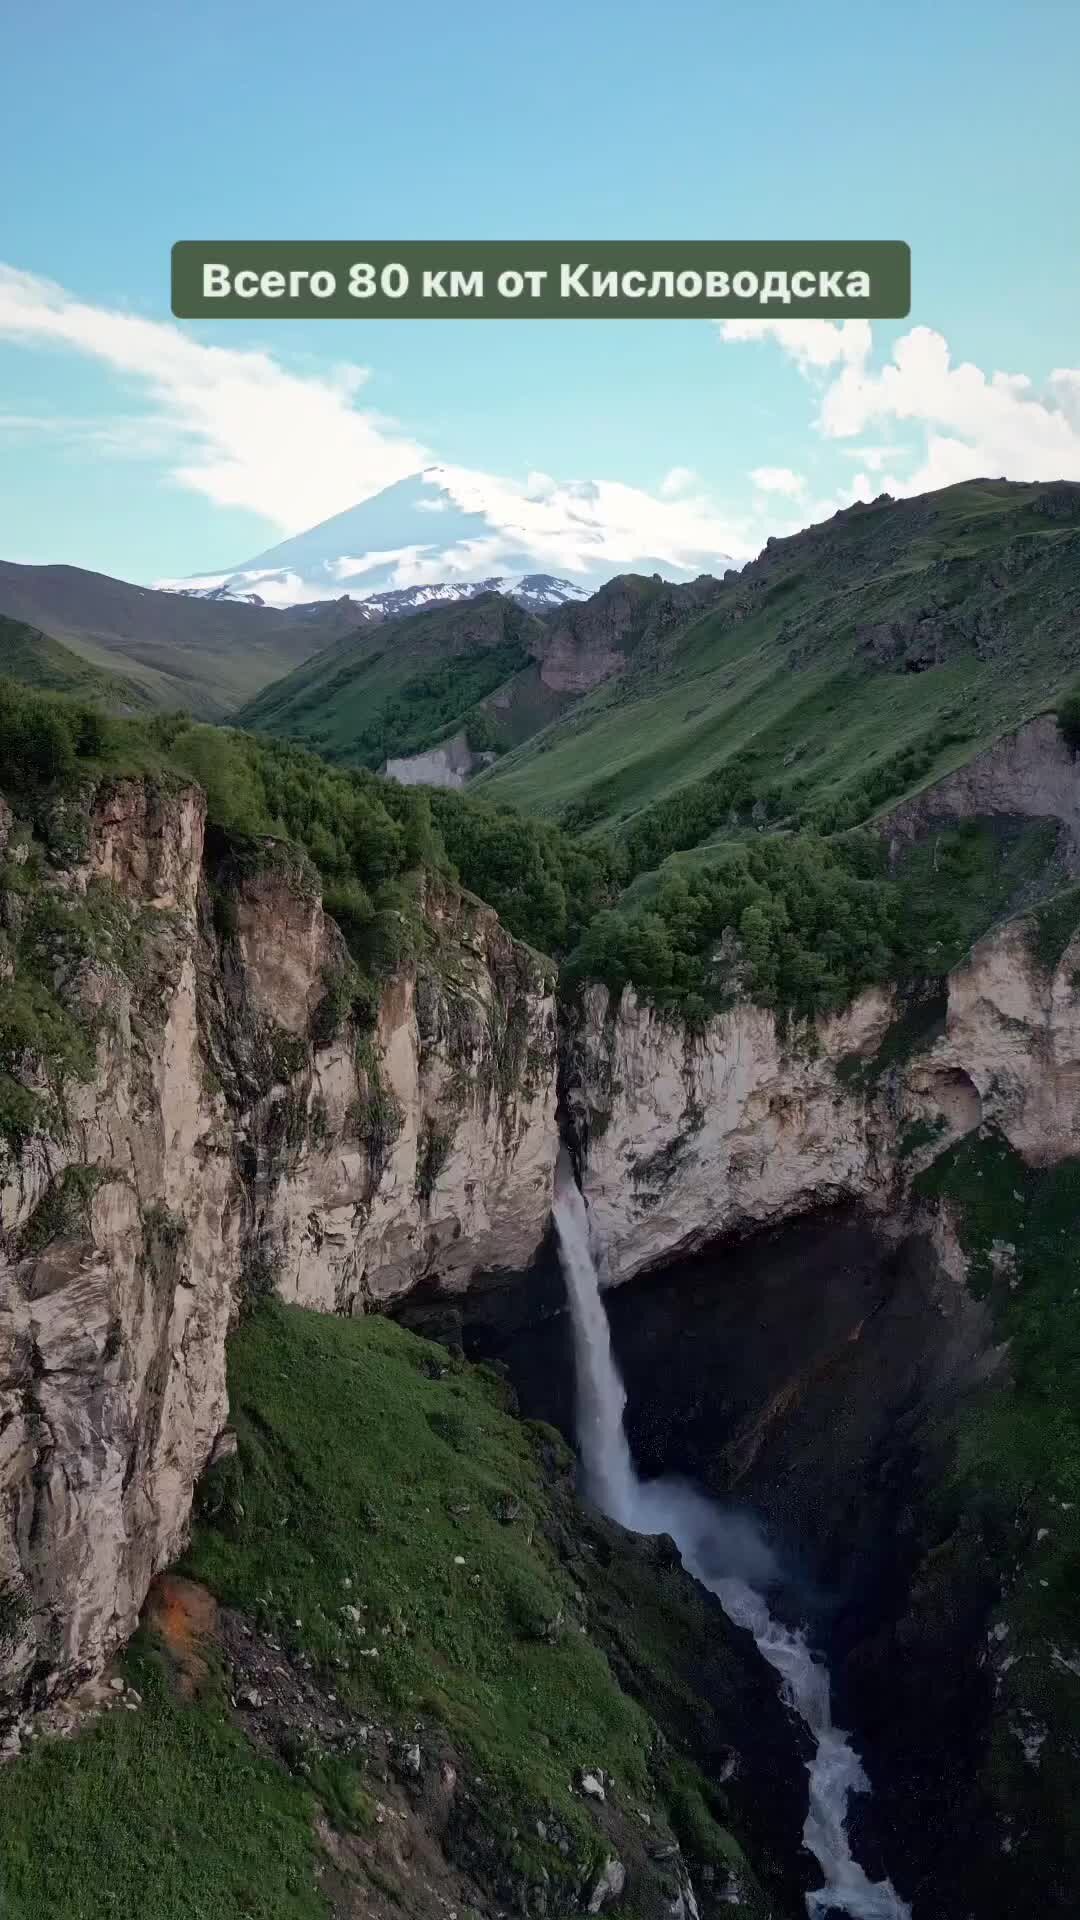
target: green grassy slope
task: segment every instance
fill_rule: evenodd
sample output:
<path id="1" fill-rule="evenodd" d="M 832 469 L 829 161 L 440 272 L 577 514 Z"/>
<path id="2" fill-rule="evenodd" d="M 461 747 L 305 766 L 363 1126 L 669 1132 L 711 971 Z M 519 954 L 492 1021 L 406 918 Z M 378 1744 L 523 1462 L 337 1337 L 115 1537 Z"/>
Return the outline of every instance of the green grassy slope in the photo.
<path id="1" fill-rule="evenodd" d="M 408 617 L 360 630 L 337 641 L 262 692 L 237 715 L 239 725 L 280 735 L 319 750 L 329 759 L 377 768 L 389 757 L 421 751 L 473 718 L 479 702 L 520 677 L 529 678 L 530 645 L 543 630 L 536 618 L 507 599 L 491 593 L 469 601 L 434 606 Z M 546 721 L 560 703 L 554 702 L 541 713 Z"/>
<path id="2" fill-rule="evenodd" d="M 118 1708 L 75 1741 L 41 1740 L 25 1758 L 5 1769 L 3 1818 L 0 1824 L 0 1911 L 23 1920 L 103 1920 L 143 1914 L 166 1920 L 327 1920 L 331 1910 L 319 1891 L 312 1820 L 316 1805 L 302 1785 L 253 1748 L 228 1719 L 220 1698 L 191 1703 L 178 1698 L 166 1663 L 149 1638 L 140 1635 L 125 1655 L 125 1675 L 143 1702 L 136 1712 Z"/>
<path id="3" fill-rule="evenodd" d="M 653 1920 L 665 1911 L 663 1848 L 677 1835 L 695 1869 L 741 1890 L 721 1910 L 760 1918 L 769 1908 L 726 1822 L 746 1790 L 708 1786 L 675 1733 L 663 1740 L 648 1710 L 621 1687 L 604 1645 L 607 1635 L 640 1654 L 642 1687 L 679 1714 L 704 1671 L 739 1714 L 740 1665 L 711 1606 L 680 1574 L 643 1573 L 642 1551 L 577 1511 L 568 1486 L 569 1455 L 555 1433 L 513 1418 L 501 1382 L 377 1316 L 349 1321 L 268 1304 L 241 1325 L 230 1347 L 230 1397 L 240 1450 L 206 1477 L 186 1569 L 244 1622 L 210 1660 L 200 1699 L 180 1699 L 167 1659 L 146 1630 L 125 1658 L 129 1679 L 143 1699 L 137 1710 L 115 1709 L 79 1740 L 39 1744 L 5 1773 L 0 1833 L 0 1910 L 27 1920 L 104 1920 L 113 1915 L 154 1914 L 154 1920 L 315 1920 L 332 1912 L 314 1815 L 363 1838 L 388 1798 L 383 1743 L 351 1737 L 356 1726 L 391 1730 L 392 1744 L 416 1742 L 428 1765 L 452 1751 L 458 1780 L 453 1818 L 439 1845 L 506 1911 L 575 1915 L 613 1845 L 628 1866 L 623 1914 Z M 414 1911 L 397 1883 L 367 1870 L 362 1847 L 351 1856 L 352 1896 L 336 1913 Z M 257 1717 L 234 1709 L 243 1687 L 227 1663 L 260 1646 L 285 1684 Z M 281 1724 L 299 1689 L 329 1709 L 319 1726 Z M 611 1778 L 604 1807 L 573 1789 L 581 1769 L 601 1767 Z M 622 1554 L 638 1555 L 637 1574 L 619 1575 Z"/>
<path id="4" fill-rule="evenodd" d="M 267 607 L 206 601 L 142 587 L 83 569 L 65 566 L 26 566 L 0 561 L 0 612 L 52 636 L 100 670 L 138 683 L 151 706 L 168 709 L 184 708 L 205 719 L 222 719 L 272 680 L 284 674 L 327 642 L 338 606 L 297 615 Z"/>
<path id="5" fill-rule="evenodd" d="M 622 671 L 624 662 L 646 656 L 720 592 L 720 584 L 707 576 L 678 586 L 654 576 L 624 575 L 615 577 L 584 603 L 569 603 L 541 618 L 499 595 L 488 593 L 468 602 L 433 605 L 416 614 L 338 638 L 319 655 L 251 701 L 237 716 L 239 724 L 302 742 L 333 760 L 377 768 L 388 758 L 424 751 L 464 726 L 474 748 L 507 752 L 576 706 L 584 689 Z"/>
<path id="6" fill-rule="evenodd" d="M 26 685 L 96 701 L 120 713 L 143 712 L 153 704 L 145 688 L 126 676 L 106 672 L 44 633 L 22 622 L 0 615 L 0 674 Z"/>
<path id="7" fill-rule="evenodd" d="M 757 784 L 784 782 L 801 803 L 841 809 L 853 795 L 855 818 L 964 759 L 1000 732 L 1050 704 L 1080 666 L 1080 487 L 1027 485 L 972 482 L 916 499 L 855 507 L 788 540 L 772 542 L 756 562 L 723 588 L 714 606 L 653 648 L 619 681 L 600 689 L 480 778 L 479 790 L 532 811 L 583 826 L 615 826 L 693 782 L 737 763 L 749 767 Z M 909 764 L 890 771 L 888 763 L 908 748 Z"/>
<path id="8" fill-rule="evenodd" d="M 1009 1839 L 986 1860 L 987 1897 L 979 1912 L 1018 1914 L 1034 1903 L 1040 1912 L 1073 1913 L 1080 1866 L 1080 1462 L 1080 1317 L 1077 1312 L 1075 1247 L 1080 1201 L 1080 1162 L 1072 1158 L 1050 1167 L 1028 1167 L 997 1133 L 985 1127 L 946 1152 L 919 1179 L 925 1200 L 947 1205 L 970 1263 L 971 1286 L 986 1305 L 997 1339 L 1008 1345 L 1009 1375 L 984 1391 L 959 1419 L 954 1469 L 924 1526 L 925 1550 L 899 1643 L 949 1646 L 966 1588 L 986 1573 L 1002 1597 L 993 1612 L 985 1656 L 994 1679 L 977 1776 L 962 1781 L 957 1831 L 964 1832 L 965 1805 L 985 1796 L 994 1809 L 994 1832 Z"/>

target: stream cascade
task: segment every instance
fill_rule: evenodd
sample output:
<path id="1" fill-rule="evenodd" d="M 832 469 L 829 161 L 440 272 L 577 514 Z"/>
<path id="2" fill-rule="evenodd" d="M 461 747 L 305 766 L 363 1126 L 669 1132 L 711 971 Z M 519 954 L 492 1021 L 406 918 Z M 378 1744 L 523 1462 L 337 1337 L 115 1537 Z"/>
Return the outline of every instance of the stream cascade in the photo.
<path id="1" fill-rule="evenodd" d="M 668 1534 L 675 1542 L 685 1569 L 717 1598 L 732 1623 L 750 1632 L 763 1658 L 780 1676 L 783 1699 L 805 1725 L 814 1743 L 802 1840 L 822 1872 L 824 1885 L 806 1894 L 807 1920 L 846 1916 L 851 1920 L 913 1920 L 912 1911 L 887 1880 L 872 1883 L 852 1853 L 847 1833 L 847 1812 L 851 1794 L 870 1792 L 870 1782 L 847 1734 L 832 1724 L 829 1670 L 811 1648 L 804 1631 L 789 1628 L 772 1615 L 764 1595 L 777 1578 L 776 1558 L 749 1515 L 726 1511 L 687 1482 L 664 1476 L 642 1481 L 636 1471 L 624 1427 L 625 1392 L 616 1363 L 592 1245 L 588 1211 L 564 1152 L 557 1168 L 554 1217 L 572 1322 L 577 1395 L 577 1431 L 585 1497 L 626 1530 L 644 1535 Z"/>

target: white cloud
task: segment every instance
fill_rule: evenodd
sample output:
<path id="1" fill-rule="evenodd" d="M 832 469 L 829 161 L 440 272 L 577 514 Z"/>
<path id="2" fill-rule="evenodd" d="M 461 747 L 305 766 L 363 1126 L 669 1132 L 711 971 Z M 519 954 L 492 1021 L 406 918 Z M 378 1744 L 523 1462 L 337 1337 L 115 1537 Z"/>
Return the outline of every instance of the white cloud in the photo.
<path id="1" fill-rule="evenodd" d="M 1073 424 L 1080 430 L 1080 369 L 1057 368 L 1051 372 L 1047 385 L 1048 393 Z"/>
<path id="2" fill-rule="evenodd" d="M 698 481 L 698 477 L 693 470 L 684 466 L 673 466 L 662 479 L 660 491 L 663 498 L 673 498 L 684 493 Z"/>
<path id="3" fill-rule="evenodd" d="M 175 445 L 175 431 L 168 422 L 150 413 L 106 416 L 20 414 L 4 413 L 0 415 L 0 444 L 25 444 L 44 439 L 60 442 L 71 448 L 132 458 L 160 459 Z"/>
<path id="4" fill-rule="evenodd" d="M 838 449 L 862 464 L 853 484 L 854 497 L 865 498 L 883 489 L 897 495 L 909 495 L 980 477 L 1020 480 L 1080 479 L 1080 369 L 1055 368 L 1040 391 L 1028 375 L 996 371 L 990 374 L 970 362 L 954 362 L 946 338 L 927 326 L 915 326 L 896 339 L 890 359 L 876 371 L 869 365 L 872 345 L 869 322 L 746 322 L 724 323 L 719 330 L 724 341 L 771 339 L 782 347 L 804 373 L 816 375 L 821 397 L 816 429 L 829 441 L 840 442 L 899 423 L 922 431 L 922 442 L 912 452 L 902 447 L 864 446 Z M 914 460 L 908 472 L 889 469 Z"/>
<path id="5" fill-rule="evenodd" d="M 396 561 L 388 583 L 391 589 L 488 578 L 506 571 L 502 562 L 511 544 L 494 534 L 487 537 L 462 540 L 440 551 L 428 550 L 422 554 L 414 548 L 401 549 L 396 556 L 387 556 Z"/>
<path id="6" fill-rule="evenodd" d="M 172 480 L 222 506 L 241 507 L 258 514 L 285 531 L 293 532 L 327 517 L 416 470 L 427 458 L 425 449 L 377 412 L 359 409 L 353 401 L 368 378 L 367 370 L 347 363 L 323 373 L 292 373 L 266 352 L 204 345 L 174 325 L 81 302 L 59 285 L 0 264 L 0 336 L 25 344 L 66 348 L 102 363 L 149 392 L 154 410 L 153 451 L 158 452 L 163 433 L 171 439 L 169 467 Z"/>
<path id="7" fill-rule="evenodd" d="M 892 461 L 894 461 L 902 450 L 893 445 L 857 445 L 850 448 L 844 447 L 839 450 L 845 458 L 861 462 L 871 472 L 880 472 Z"/>
<path id="8" fill-rule="evenodd" d="M 177 325 L 85 303 L 57 284 L 0 264 L 0 336 L 31 347 L 65 348 L 102 364 L 150 400 L 147 413 L 125 415 L 124 431 L 163 461 L 169 479 L 223 507 L 244 507 L 291 534 L 331 517 L 428 464 L 431 454 L 394 421 L 356 403 L 369 373 L 355 364 L 292 371 L 264 350 L 207 346 Z M 498 570 L 499 555 L 516 546 L 532 554 L 536 569 L 569 572 L 623 566 L 644 558 L 679 569 L 705 568 L 731 555 L 746 559 L 761 543 L 753 522 L 724 515 L 706 496 L 690 493 L 696 477 L 683 468 L 659 497 L 614 481 L 565 484 L 537 471 L 524 483 L 464 469 L 442 468 L 456 504 L 485 514 L 497 531 L 487 541 L 451 543 L 429 563 L 448 577 L 460 569 Z M 399 563 L 404 570 L 421 562 L 403 549 Z"/>
<path id="9" fill-rule="evenodd" d="M 718 322 L 721 338 L 727 342 L 750 342 L 771 340 L 781 345 L 804 371 L 830 367 L 838 363 L 859 365 L 868 356 L 873 340 L 869 321 L 854 319 L 841 321 L 764 319 Z"/>
<path id="10" fill-rule="evenodd" d="M 761 492 L 781 495 L 792 498 L 797 498 L 806 492 L 806 478 L 789 468 L 763 466 L 753 470 L 750 477 L 755 487 Z"/>
<path id="11" fill-rule="evenodd" d="M 611 480 L 550 484 L 541 494 L 502 477 L 461 468 L 438 467 L 430 478 L 445 487 L 461 510 L 483 514 L 499 530 L 499 548 L 488 552 L 486 571 L 497 571 L 500 555 L 522 547 L 535 557 L 538 570 L 569 573 L 618 568 L 647 559 L 681 569 L 706 568 L 730 556 L 747 557 L 759 547 L 745 520 L 725 515 L 703 494 L 662 500 L 645 491 Z"/>
<path id="12" fill-rule="evenodd" d="M 342 555 L 329 563 L 329 570 L 335 580 L 342 582 L 350 578 L 391 565 L 398 566 L 407 565 L 418 560 L 424 549 L 416 544 L 395 549 L 375 550 L 359 556 Z"/>
<path id="13" fill-rule="evenodd" d="M 340 597 L 331 588 L 312 593 L 307 583 L 297 572 L 250 569 L 241 575 L 232 572 L 158 579 L 152 584 L 157 588 L 188 592 L 196 588 L 205 591 L 229 584 L 235 593 L 255 593 L 269 607 L 287 608 L 300 602 Z"/>
<path id="14" fill-rule="evenodd" d="M 981 476 L 1027 480 L 1080 479 L 1080 411 L 1074 404 L 1080 389 L 1080 372 L 1056 369 L 1041 396 L 1027 375 L 996 372 L 989 375 L 971 362 L 954 363 L 945 337 L 925 325 L 911 329 L 896 342 L 891 361 L 875 374 L 864 365 L 846 365 L 823 396 L 819 425 L 826 437 L 846 440 L 889 421 L 916 422 L 926 433 L 922 463 L 889 490 L 918 492 Z"/>

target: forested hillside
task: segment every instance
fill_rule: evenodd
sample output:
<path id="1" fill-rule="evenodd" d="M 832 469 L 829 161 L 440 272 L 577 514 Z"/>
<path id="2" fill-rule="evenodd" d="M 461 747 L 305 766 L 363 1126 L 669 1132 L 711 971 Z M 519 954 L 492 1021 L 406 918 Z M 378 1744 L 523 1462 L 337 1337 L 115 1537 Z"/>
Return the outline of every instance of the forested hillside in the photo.
<path id="1" fill-rule="evenodd" d="M 480 749 L 497 735 L 492 718 L 480 721 L 478 708 L 483 699 L 527 668 L 543 629 L 539 619 L 512 601 L 492 592 L 472 600 L 436 606 L 395 621 L 360 628 L 335 641 L 282 680 L 276 681 L 239 712 L 237 724 L 292 739 L 321 752 L 332 761 L 378 769 L 388 758 L 418 751 L 467 722 L 471 745 Z M 549 702 L 541 717 L 548 719 L 560 703 Z"/>
<path id="2" fill-rule="evenodd" d="M 166 709 L 183 706 L 204 719 L 223 719 L 264 686 L 325 645 L 339 628 L 342 612 L 338 602 L 281 610 L 268 606 L 198 600 L 136 585 L 85 569 L 63 565 L 33 567 L 0 560 L 0 613 L 50 636 L 102 675 L 138 685 L 142 706 Z M 352 628 L 356 618 L 345 611 L 346 624 Z"/>
<path id="3" fill-rule="evenodd" d="M 0 673 L 25 685 L 93 700 L 120 712 L 138 713 L 149 709 L 153 704 L 145 689 L 132 679 L 105 671 L 38 629 L 0 614 Z"/>

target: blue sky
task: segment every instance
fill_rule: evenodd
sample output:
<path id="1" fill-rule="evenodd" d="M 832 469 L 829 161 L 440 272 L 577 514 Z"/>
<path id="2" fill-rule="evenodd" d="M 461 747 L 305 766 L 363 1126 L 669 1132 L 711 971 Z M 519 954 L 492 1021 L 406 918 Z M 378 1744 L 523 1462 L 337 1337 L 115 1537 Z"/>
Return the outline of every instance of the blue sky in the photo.
<path id="1" fill-rule="evenodd" d="M 553 525 L 585 479 L 613 488 L 593 507 L 612 560 L 656 530 L 648 550 L 691 559 L 713 547 L 739 554 L 859 492 L 910 489 L 981 471 L 1080 478 L 1080 146 L 1074 132 L 1080 13 L 1073 0 L 861 0 L 667 0 L 667 5 L 553 0 L 543 11 L 487 3 L 398 6 L 195 0 L 171 13 L 119 0 L 93 8 L 56 0 L 5 25 L 5 149 L 9 183 L 0 232 L 0 556 L 29 561 L 64 560 L 143 580 L 227 567 L 428 460 L 491 479 L 495 503 L 539 487 Z M 903 237 L 913 246 L 913 315 L 842 339 L 827 327 L 734 340 L 706 322 L 277 322 L 177 326 L 168 315 L 169 246 L 181 237 Z"/>

